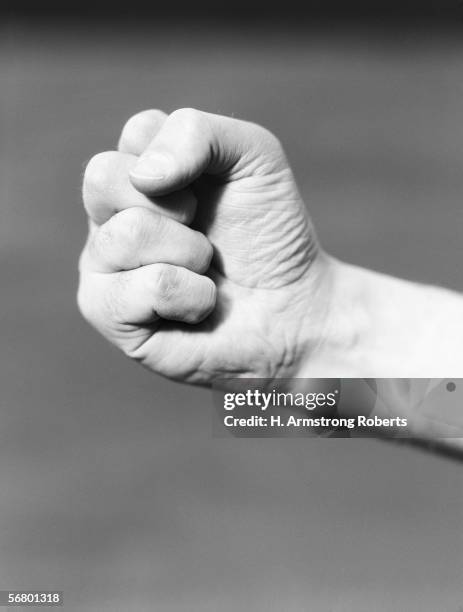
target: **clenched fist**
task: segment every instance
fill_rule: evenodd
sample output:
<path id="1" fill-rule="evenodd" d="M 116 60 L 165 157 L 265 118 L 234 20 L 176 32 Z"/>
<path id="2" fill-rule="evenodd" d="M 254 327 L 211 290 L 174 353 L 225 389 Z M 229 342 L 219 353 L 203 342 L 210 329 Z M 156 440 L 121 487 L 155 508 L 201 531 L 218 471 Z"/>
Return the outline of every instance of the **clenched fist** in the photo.
<path id="1" fill-rule="evenodd" d="M 100 153 L 91 160 L 84 175 L 83 198 L 89 221 L 89 236 L 80 261 L 80 283 L 78 299 L 82 313 L 98 330 L 130 356 L 159 374 L 187 382 L 210 385 L 216 378 L 239 377 L 273 378 L 306 377 L 456 376 L 463 368 L 461 337 L 462 297 L 444 290 L 416 285 L 350 266 L 332 259 L 321 248 L 280 142 L 269 131 L 254 124 L 184 108 L 167 116 L 159 111 L 146 111 L 131 118 L 123 129 L 117 152 Z M 446 333 L 445 320 L 453 321 L 452 334 Z M 436 316 L 440 327 L 438 334 L 433 323 Z M 423 348 L 434 346 L 433 355 Z"/>

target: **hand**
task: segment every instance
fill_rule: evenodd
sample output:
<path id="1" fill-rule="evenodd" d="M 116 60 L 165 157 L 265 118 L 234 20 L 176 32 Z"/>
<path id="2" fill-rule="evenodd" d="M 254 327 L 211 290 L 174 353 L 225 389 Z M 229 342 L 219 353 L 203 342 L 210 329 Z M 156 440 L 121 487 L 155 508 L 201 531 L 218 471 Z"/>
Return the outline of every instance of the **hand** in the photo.
<path id="1" fill-rule="evenodd" d="M 80 262 L 81 277 L 78 299 L 83 315 L 102 333 L 131 357 L 158 373 L 181 381 L 204 384 L 231 377 L 263 378 L 422 377 L 463 377 L 463 301 L 460 295 L 442 289 L 426 287 L 347 265 L 331 258 L 321 249 L 280 143 L 270 132 L 253 124 L 185 108 L 167 116 L 156 110 L 135 115 L 124 127 L 118 151 L 97 155 L 88 164 L 84 181 L 84 203 L 90 219 L 89 237 Z"/>
<path id="2" fill-rule="evenodd" d="M 322 252 L 280 143 L 270 132 L 254 124 L 183 108 L 167 117 L 159 111 L 145 111 L 128 121 L 120 138 L 119 151 L 95 155 L 86 168 L 83 191 L 85 205 L 90 221 L 89 237 L 80 262 L 79 305 L 85 317 L 101 332 L 130 356 L 162 375 L 185 381 L 206 384 L 223 377 L 292 377 L 300 374 L 308 360 L 315 358 L 330 307 L 332 278 L 337 264 Z"/>

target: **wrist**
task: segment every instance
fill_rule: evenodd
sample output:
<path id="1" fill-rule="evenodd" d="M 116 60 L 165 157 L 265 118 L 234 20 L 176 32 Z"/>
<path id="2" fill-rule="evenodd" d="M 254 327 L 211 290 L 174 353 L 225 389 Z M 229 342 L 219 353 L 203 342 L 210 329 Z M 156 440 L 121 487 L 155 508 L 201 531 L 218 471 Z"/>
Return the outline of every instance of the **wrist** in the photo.
<path id="1" fill-rule="evenodd" d="M 311 328 L 311 342 L 307 343 L 298 376 L 319 378 L 338 377 L 375 377 L 463 377 L 463 297 L 453 292 L 401 280 L 353 266 L 324 255 L 323 289 L 319 292 L 320 300 L 319 310 L 324 310 Z"/>

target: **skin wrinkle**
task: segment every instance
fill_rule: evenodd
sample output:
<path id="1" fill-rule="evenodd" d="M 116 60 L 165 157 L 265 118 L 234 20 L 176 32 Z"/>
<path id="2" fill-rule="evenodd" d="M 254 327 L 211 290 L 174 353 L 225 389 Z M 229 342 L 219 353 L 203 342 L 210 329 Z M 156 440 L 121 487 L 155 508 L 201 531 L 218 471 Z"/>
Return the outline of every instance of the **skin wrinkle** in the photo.
<path id="1" fill-rule="evenodd" d="M 125 171 L 118 155 L 139 155 L 147 146 L 151 153 L 166 153 L 174 164 L 166 179 L 150 180 L 149 174 L 139 183 L 132 175 L 117 183 L 122 188 L 105 191 L 106 202 L 89 203 L 89 191 L 84 178 L 84 200 L 89 214 L 111 215 L 115 207 L 130 208 L 129 186 L 147 206 L 168 192 L 172 200 L 151 212 L 162 216 L 175 207 L 175 193 L 186 184 L 199 204 L 193 225 L 214 247 L 213 261 L 207 272 L 211 285 L 206 285 L 188 269 L 200 260 L 201 245 L 174 228 L 168 235 L 169 248 L 159 240 L 163 233 L 154 227 L 142 227 L 147 235 L 138 242 L 131 233 L 118 235 L 117 258 L 120 267 L 172 263 L 172 253 L 180 253 L 185 246 L 196 254 L 182 262 L 190 274 L 164 302 L 157 294 L 148 296 L 135 269 L 124 273 L 135 279 L 130 294 L 106 283 L 111 274 L 94 276 L 89 289 L 90 269 L 99 255 L 87 245 L 86 256 L 81 258 L 81 310 L 105 336 L 148 368 L 172 379 L 208 385 L 221 376 L 271 376 L 292 377 L 303 375 L 323 377 L 393 375 L 410 373 L 410 363 L 418 359 L 422 376 L 435 368 L 435 361 L 416 339 L 428 337 L 435 320 L 448 331 L 430 339 L 441 349 L 440 362 L 459 361 L 463 339 L 459 313 L 463 312 L 461 297 L 438 290 L 429 294 L 413 285 L 344 264 L 323 253 L 280 142 L 266 130 L 253 124 L 184 108 L 156 124 L 148 121 L 151 134 L 144 134 L 137 150 L 93 159 L 93 164 L 113 164 L 113 168 L 93 168 L 87 176 L 101 188 L 115 170 Z M 120 312 L 125 306 L 140 319 L 138 326 L 127 325 L 124 335 L 118 322 L 102 316 L 104 296 L 118 290 L 123 304 L 111 306 Z M 154 261 L 145 261 L 136 249 L 151 236 L 158 246 L 149 253 Z M 130 124 L 126 124 L 124 146 L 133 146 L 139 136 L 130 133 Z M 149 321 L 155 311 L 165 318 L 153 326 Z M 216 306 L 210 314 L 213 283 L 217 291 Z"/>
<path id="2" fill-rule="evenodd" d="M 213 196 L 214 215 L 211 219 L 213 226 L 210 237 L 215 246 L 216 254 L 224 261 L 226 277 L 221 278 L 211 267 L 210 272 L 220 287 L 230 292 L 244 292 L 251 304 L 255 299 L 257 307 L 248 312 L 247 319 L 254 321 L 254 347 L 249 354 L 250 361 L 260 363 L 259 370 L 274 371 L 293 361 L 286 341 L 279 340 L 283 354 L 278 357 L 278 349 L 271 339 L 273 323 L 266 325 L 266 317 L 261 317 L 268 303 L 275 318 L 286 311 L 295 294 L 291 286 L 305 275 L 312 262 L 312 257 L 305 259 L 297 253 L 308 249 L 302 245 L 312 243 L 310 223 L 289 169 L 285 167 L 284 156 L 280 143 L 269 132 L 254 125 L 241 122 L 243 134 L 247 134 L 238 147 L 222 147 L 223 134 L 218 137 L 208 115 L 187 109 L 175 113 L 169 117 L 170 122 L 180 121 L 183 141 L 199 142 L 204 136 L 204 118 L 207 117 L 206 139 L 209 148 L 203 158 L 202 164 L 208 167 L 208 172 L 221 168 L 220 184 Z M 242 313 L 234 307 L 221 321 L 213 317 L 215 329 L 211 329 L 207 322 L 196 326 L 193 333 L 199 340 L 192 355 L 198 354 L 197 345 L 210 339 L 207 334 L 220 329 L 225 331 L 239 325 Z M 152 335 L 143 345 L 137 341 L 139 354 L 156 339 Z M 267 191 L 272 197 L 262 200 L 262 190 Z M 129 257 L 128 252 L 121 251 L 121 261 Z M 245 367 L 241 371 L 251 372 L 256 365 Z M 265 354 L 272 363 L 265 367 Z M 175 318 L 180 314 L 172 310 L 171 316 Z M 225 200 L 230 204 L 224 208 L 221 203 Z M 201 187 L 200 192 L 210 187 L 206 184 Z M 215 360 L 220 363 L 220 355 L 216 353 Z M 187 155 L 193 155 L 193 149 L 188 149 Z M 208 130 L 214 137 L 207 139 Z M 230 235 L 229 239 L 224 241 L 223 236 Z M 179 329 L 187 329 L 181 323 Z M 215 169 L 211 164 L 211 159 L 216 165 Z M 252 288 L 258 291 L 254 296 Z M 208 330 L 205 336 L 201 330 Z M 282 291 L 275 294 L 266 292 Z M 233 367 L 235 372 L 241 369 Z M 249 353 L 249 346 L 244 352 Z"/>
<path id="3" fill-rule="evenodd" d="M 274 328 L 275 322 L 273 318 L 269 322 L 269 328 L 258 331 L 256 337 L 254 333 L 253 341 L 256 346 L 267 347 L 267 350 L 263 353 L 267 362 L 267 366 L 261 365 L 262 360 L 255 355 L 253 357 L 249 356 L 247 360 L 252 367 L 244 368 L 242 374 L 245 373 L 252 377 L 275 377 L 284 367 L 288 367 L 295 362 L 295 356 L 298 352 L 300 348 L 300 344 L 295 339 L 300 328 L 295 329 L 290 335 L 292 337 L 292 341 L 285 340 L 284 344 L 280 343 L 280 350 L 283 346 L 283 353 L 281 356 L 275 349 L 275 345 L 268 339 L 273 335 L 270 333 Z M 215 363 L 221 372 L 219 378 L 224 378 L 227 368 L 232 370 L 235 377 L 239 375 L 239 369 L 232 365 L 227 361 L 220 366 L 221 357 L 224 353 L 220 340 L 215 349 L 210 350 L 207 357 Z M 274 310 L 275 316 L 279 312 L 287 312 L 287 305 L 286 300 L 282 300 L 279 309 Z M 195 379 L 197 383 L 200 379 L 204 385 L 207 375 L 201 375 L 198 370 Z M 257 330 L 260 326 L 263 320 L 261 317 L 257 316 L 257 321 L 250 327 Z M 241 337 L 247 337 L 247 332 L 245 327 L 238 332 Z M 201 325 L 199 329 L 192 328 L 187 331 L 192 334 L 200 333 Z M 221 321 L 220 326 L 226 326 L 229 318 Z M 272 293 L 270 289 L 262 289 L 263 294 Z M 253 291 L 248 289 L 246 293 L 251 294 Z M 200 344 L 199 342 L 196 345 L 197 349 Z M 205 369 L 209 371 L 209 365 Z M 246 348 L 244 353 L 248 354 Z M 141 356 L 135 355 L 138 359 Z M 202 369 L 199 365 L 197 369 Z"/>
<path id="4" fill-rule="evenodd" d="M 216 219 L 217 230 L 233 227 L 235 231 L 229 235 L 234 239 L 231 247 L 233 251 L 233 260 L 241 263 L 260 262 L 272 243 L 277 244 L 279 253 L 282 257 L 291 262 L 289 269 L 297 269 L 298 264 L 306 268 L 311 262 L 313 258 L 313 244 L 314 240 L 311 236 L 313 232 L 305 220 L 302 224 L 297 216 L 286 212 L 285 218 L 277 214 L 270 208 L 265 210 L 263 214 L 259 212 L 253 213 L 260 222 L 258 233 L 240 230 L 240 233 L 249 234 L 252 243 L 246 241 L 236 244 L 236 235 L 237 227 L 241 227 L 242 220 L 237 226 L 233 219 Z M 301 249 L 299 245 L 304 242 L 311 246 Z M 279 267 L 279 262 L 272 260 L 271 265 Z M 305 258 L 307 248 L 310 254 L 309 258 Z M 224 246 L 222 252 L 226 251 L 229 247 Z M 246 257 L 246 250 L 250 253 Z M 243 256 L 238 255 L 243 252 Z M 258 286 L 263 286 L 261 282 Z"/>

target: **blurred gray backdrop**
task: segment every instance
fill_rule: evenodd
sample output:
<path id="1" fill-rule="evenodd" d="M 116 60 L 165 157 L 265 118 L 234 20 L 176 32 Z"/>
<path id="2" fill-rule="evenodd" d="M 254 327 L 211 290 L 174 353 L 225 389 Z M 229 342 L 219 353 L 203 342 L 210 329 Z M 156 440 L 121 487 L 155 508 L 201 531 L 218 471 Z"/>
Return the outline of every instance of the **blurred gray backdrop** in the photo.
<path id="1" fill-rule="evenodd" d="M 191 106 L 257 121 L 272 129 L 283 140 L 324 245 L 338 257 L 396 275 L 462 290 L 463 161 L 463 45 L 460 32 L 429 25 L 424 28 L 334 27 L 225 26 L 196 20 L 181 25 L 153 20 L 138 27 L 109 23 L 75 25 L 11 19 L 2 26 L 0 66 L 2 81 L 1 177 L 0 534 L 0 589 L 64 589 L 67 611 L 173 611 L 457 612 L 463 608 L 463 466 L 404 447 L 372 440 L 212 439 L 209 393 L 166 382 L 129 362 L 81 321 L 75 305 L 77 259 L 87 228 L 80 200 L 80 181 L 85 162 L 97 151 L 115 148 L 122 122 L 141 109 Z"/>

